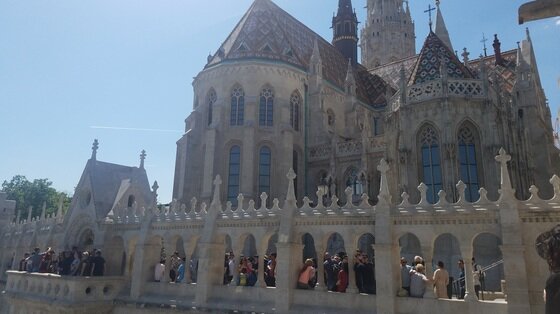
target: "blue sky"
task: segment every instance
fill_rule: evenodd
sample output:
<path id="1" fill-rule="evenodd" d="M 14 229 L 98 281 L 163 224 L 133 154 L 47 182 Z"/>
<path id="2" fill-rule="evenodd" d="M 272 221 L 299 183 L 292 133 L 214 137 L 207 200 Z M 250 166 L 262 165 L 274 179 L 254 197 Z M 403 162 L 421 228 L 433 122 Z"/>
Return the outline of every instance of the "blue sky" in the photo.
<path id="1" fill-rule="evenodd" d="M 204 66 L 208 54 L 218 48 L 250 5 L 253 0 L 118 0 L 25 0 L 0 0 L 0 131 L 1 137 L 0 182 L 21 173 L 30 179 L 49 178 L 57 189 L 72 193 L 91 151 L 92 139 L 99 138 L 98 160 L 127 165 L 138 165 L 140 150 L 147 150 L 146 168 L 151 181 L 157 180 L 160 186 L 159 201 L 171 201 L 176 141 L 182 136 L 184 121 L 192 109 L 192 79 Z M 481 38 L 484 32 L 489 39 L 498 32 L 503 51 L 515 48 L 516 42 L 525 38 L 525 27 L 529 27 L 537 55 L 541 78 L 555 118 L 560 102 L 558 52 L 560 48 L 560 19 L 553 18 L 517 26 L 517 8 L 527 0 L 501 1 L 443 1 L 441 5 L 454 47 L 459 50 L 466 46 L 474 58 L 482 52 Z M 277 4 L 327 39 L 331 38 L 330 21 L 338 0 L 276 0 Z M 417 46 L 419 50 L 428 31 L 427 15 L 422 12 L 434 1 L 424 0 L 410 0 L 411 11 L 416 24 Z M 360 21 L 364 21 L 366 0 L 353 0 Z M 149 131 L 140 129 L 156 129 L 160 131 Z M 487 47 L 492 51 L 490 40 Z"/>

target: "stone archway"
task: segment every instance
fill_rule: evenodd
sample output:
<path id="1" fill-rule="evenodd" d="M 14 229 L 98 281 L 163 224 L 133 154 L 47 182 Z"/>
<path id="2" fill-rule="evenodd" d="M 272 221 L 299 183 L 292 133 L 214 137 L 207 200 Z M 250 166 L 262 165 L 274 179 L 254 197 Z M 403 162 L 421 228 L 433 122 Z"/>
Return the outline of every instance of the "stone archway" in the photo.
<path id="1" fill-rule="evenodd" d="M 82 230 L 77 238 L 78 240 L 76 244 L 79 250 L 90 251 L 92 251 L 94 247 L 94 240 L 95 238 L 93 230 L 89 228 L 85 228 L 87 229 Z"/>

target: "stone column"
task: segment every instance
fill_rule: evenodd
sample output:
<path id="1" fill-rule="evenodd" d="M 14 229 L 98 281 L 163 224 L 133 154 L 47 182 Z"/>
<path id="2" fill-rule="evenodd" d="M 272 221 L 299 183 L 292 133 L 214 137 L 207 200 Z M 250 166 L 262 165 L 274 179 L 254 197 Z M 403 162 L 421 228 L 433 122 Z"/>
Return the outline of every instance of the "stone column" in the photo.
<path id="1" fill-rule="evenodd" d="M 324 257 L 325 249 L 321 246 L 323 245 L 319 245 L 315 244 L 315 249 L 317 253 L 317 283 L 316 290 L 323 291 L 327 291 L 327 287 L 324 280 L 325 276 L 325 271 L 323 263 L 324 263 Z"/>
<path id="2" fill-rule="evenodd" d="M 279 260 L 277 264 L 277 274 L 286 274 L 283 276 L 278 276 L 276 279 L 276 289 L 275 294 L 276 310 L 280 313 L 287 313 L 292 305 L 293 299 L 293 294 L 297 284 L 299 272 L 302 266 L 301 262 L 302 258 L 303 244 L 295 243 L 279 243 L 276 244 L 278 252 L 277 251 L 278 256 L 282 257 L 280 262 Z"/>
<path id="3" fill-rule="evenodd" d="M 424 255 L 425 267 L 425 274 L 428 279 L 430 279 L 430 281 L 426 283 L 426 287 L 425 292 L 423 297 L 425 298 L 434 299 L 436 298 L 433 288 L 433 283 L 431 280 L 433 277 L 433 251 L 432 247 L 428 246 L 422 246 L 422 251 Z"/>
<path id="4" fill-rule="evenodd" d="M 215 286 L 223 285 L 223 274 L 224 270 L 223 265 L 223 261 L 225 249 L 225 243 L 200 243 L 199 248 L 201 253 L 200 255 L 197 279 L 197 286 L 195 300 L 197 306 L 204 306 L 208 300 L 212 291 L 212 287 Z"/>
<path id="5" fill-rule="evenodd" d="M 471 258 L 473 255 L 473 251 L 472 246 L 470 244 L 461 246 L 461 250 L 463 257 L 464 261 L 465 273 L 465 301 L 473 302 L 478 300 L 474 291 L 474 281 L 473 277 L 472 268 Z"/>
<path id="6" fill-rule="evenodd" d="M 259 252 L 258 271 L 257 286 L 262 288 L 266 288 L 267 286 L 265 280 L 264 281 L 265 272 L 267 269 L 267 265 L 265 265 L 264 256 L 266 253 L 266 248 Z"/>
<path id="7" fill-rule="evenodd" d="M 354 268 L 354 252 L 351 252 L 349 256 L 348 257 L 348 285 L 347 292 L 350 293 L 355 293 L 359 292 L 356 285 L 356 278 Z"/>
<path id="8" fill-rule="evenodd" d="M 393 207 L 387 178 L 387 173 L 389 169 L 388 165 L 383 158 L 377 168 L 381 175 L 379 196 L 379 201 L 375 209 L 375 235 L 376 244 L 374 245 L 376 257 L 376 267 L 375 267 L 377 299 L 383 302 L 377 302 L 377 313 L 392 314 L 396 312 L 395 305 L 396 294 L 400 285 L 398 274 L 399 274 L 397 267 L 399 258 L 395 248 L 392 230 L 391 208 Z"/>
<path id="9" fill-rule="evenodd" d="M 131 292 L 131 298 L 137 299 L 142 295 L 144 286 L 146 282 L 153 281 L 154 268 L 156 262 L 159 262 L 160 248 L 160 244 L 147 242 L 145 243 L 140 243 L 136 245 L 134 262 L 132 271 Z"/>
<path id="10" fill-rule="evenodd" d="M 511 160 L 511 156 L 507 155 L 503 147 L 495 158 L 500 164 L 501 181 L 499 193 L 500 195 L 498 202 L 503 245 L 501 247 L 504 263 L 504 273 L 507 286 L 508 314 L 515 314 L 530 313 L 530 304 L 528 288 L 527 268 L 525 254 L 525 248 L 523 244 L 521 223 L 518 208 L 518 202 L 515 196 L 515 191 L 512 187 L 507 166 L 507 162 Z"/>

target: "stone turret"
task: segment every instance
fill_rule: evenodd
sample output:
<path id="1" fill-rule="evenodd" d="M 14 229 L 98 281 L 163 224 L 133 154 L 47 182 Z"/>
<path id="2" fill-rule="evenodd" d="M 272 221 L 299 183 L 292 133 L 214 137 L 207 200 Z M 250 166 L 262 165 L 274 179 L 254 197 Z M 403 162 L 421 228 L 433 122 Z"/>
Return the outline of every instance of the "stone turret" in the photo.
<path id="1" fill-rule="evenodd" d="M 356 14 L 353 10 L 351 0 L 339 0 L 338 10 L 337 15 L 333 17 L 332 21 L 333 37 L 332 43 L 346 58 L 351 60 L 353 64 L 357 62 L 357 51 L 358 39 L 357 28 L 358 22 Z"/>
<path id="2" fill-rule="evenodd" d="M 361 33 L 362 43 L 361 41 L 362 64 L 369 69 L 388 63 L 415 55 L 415 33 L 414 26 L 408 5 L 408 1 L 398 0 L 368 0 L 367 5 L 367 19 Z"/>

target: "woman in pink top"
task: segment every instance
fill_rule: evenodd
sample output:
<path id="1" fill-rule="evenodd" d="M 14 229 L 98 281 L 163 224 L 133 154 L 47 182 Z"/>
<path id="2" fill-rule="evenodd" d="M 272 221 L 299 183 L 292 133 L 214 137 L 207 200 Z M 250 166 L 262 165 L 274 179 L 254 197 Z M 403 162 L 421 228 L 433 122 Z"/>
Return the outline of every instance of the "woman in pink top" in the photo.
<path id="1" fill-rule="evenodd" d="M 307 259 L 301 271 L 300 272 L 297 285 L 297 288 L 302 289 L 313 289 L 313 288 L 309 283 L 311 282 L 315 275 L 315 269 L 313 266 L 313 260 L 311 259 Z"/>

